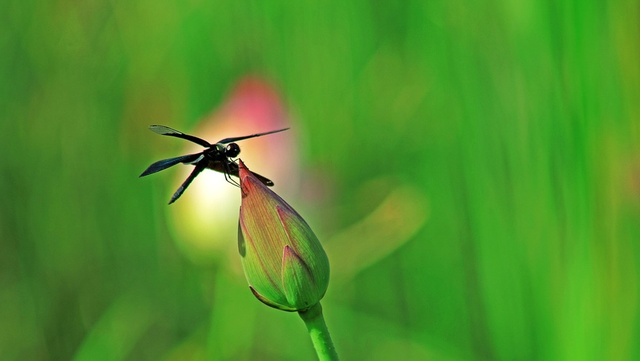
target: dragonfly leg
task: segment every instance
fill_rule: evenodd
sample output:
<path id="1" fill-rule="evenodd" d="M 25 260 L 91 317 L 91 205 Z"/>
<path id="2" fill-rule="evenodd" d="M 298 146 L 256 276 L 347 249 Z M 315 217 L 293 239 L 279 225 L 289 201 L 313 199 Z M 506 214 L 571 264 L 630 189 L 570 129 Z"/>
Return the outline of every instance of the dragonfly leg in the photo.
<path id="1" fill-rule="evenodd" d="M 224 176 L 226 181 L 231 184 L 239 188 L 240 188 L 240 184 L 232 178 L 231 177 L 231 168 L 229 167 L 229 163 L 224 163 Z M 235 164 L 235 161 L 229 161 L 232 162 Z"/>

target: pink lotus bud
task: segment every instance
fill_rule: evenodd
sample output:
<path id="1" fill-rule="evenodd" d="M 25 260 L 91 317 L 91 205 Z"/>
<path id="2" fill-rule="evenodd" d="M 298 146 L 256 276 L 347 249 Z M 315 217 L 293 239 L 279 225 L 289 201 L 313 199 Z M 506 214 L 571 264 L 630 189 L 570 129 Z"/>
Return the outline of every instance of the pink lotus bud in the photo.
<path id="1" fill-rule="evenodd" d="M 258 299 L 269 306 L 286 311 L 301 311 L 317 304 L 326 292 L 329 279 L 329 264 L 328 259 L 319 241 L 307 223 L 294 209 L 275 193 L 259 181 L 240 160 L 240 174 L 242 198 L 239 222 L 239 251 L 242 257 L 243 268 L 251 290 Z"/>

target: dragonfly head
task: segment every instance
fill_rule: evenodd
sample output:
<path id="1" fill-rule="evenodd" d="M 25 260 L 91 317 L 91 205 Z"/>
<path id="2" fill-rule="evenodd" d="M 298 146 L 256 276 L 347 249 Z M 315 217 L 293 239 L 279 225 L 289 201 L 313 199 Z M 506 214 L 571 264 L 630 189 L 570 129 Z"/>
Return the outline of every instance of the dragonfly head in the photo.
<path id="1" fill-rule="evenodd" d="M 240 153 L 240 147 L 235 143 L 229 143 L 226 147 L 225 151 L 225 155 L 228 157 L 233 158 L 237 157 Z"/>

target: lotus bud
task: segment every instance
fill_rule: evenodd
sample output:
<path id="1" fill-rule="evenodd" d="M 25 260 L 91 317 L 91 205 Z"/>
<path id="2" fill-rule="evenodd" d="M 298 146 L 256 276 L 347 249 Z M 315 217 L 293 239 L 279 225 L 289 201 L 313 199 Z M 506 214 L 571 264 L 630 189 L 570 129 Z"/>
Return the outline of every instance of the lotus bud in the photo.
<path id="1" fill-rule="evenodd" d="M 258 299 L 269 306 L 286 311 L 304 311 L 317 304 L 322 298 L 327 290 L 329 278 L 329 264 L 328 259 L 318 239 L 304 219 L 285 201 L 256 178 L 240 160 L 239 170 L 242 197 L 239 220 L 238 245 L 245 274 L 251 290 Z"/>

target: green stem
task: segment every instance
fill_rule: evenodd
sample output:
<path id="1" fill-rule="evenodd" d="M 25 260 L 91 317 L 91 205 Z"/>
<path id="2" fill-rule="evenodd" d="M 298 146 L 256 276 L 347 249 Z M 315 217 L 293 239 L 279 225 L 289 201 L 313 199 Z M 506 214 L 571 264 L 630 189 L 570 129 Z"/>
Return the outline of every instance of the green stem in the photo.
<path id="1" fill-rule="evenodd" d="M 338 356 L 334 347 L 322 313 L 322 306 L 318 303 L 305 311 L 300 311 L 299 314 L 308 329 L 311 339 L 320 361 L 338 361 Z"/>

